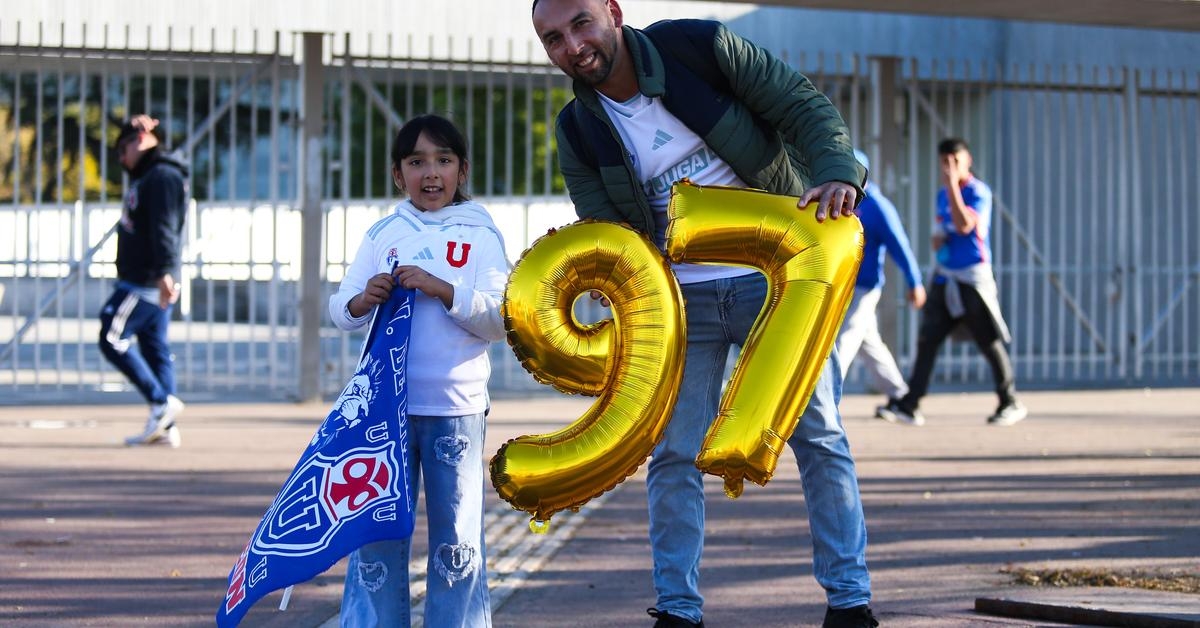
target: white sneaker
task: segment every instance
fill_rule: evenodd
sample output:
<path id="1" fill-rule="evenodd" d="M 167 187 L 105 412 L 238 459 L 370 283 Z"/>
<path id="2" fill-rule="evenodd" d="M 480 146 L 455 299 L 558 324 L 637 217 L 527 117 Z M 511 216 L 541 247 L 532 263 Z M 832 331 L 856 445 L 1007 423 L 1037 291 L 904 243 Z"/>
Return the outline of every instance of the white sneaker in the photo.
<path id="1" fill-rule="evenodd" d="M 166 431 L 165 442 L 172 448 L 179 448 L 182 442 L 180 430 L 177 426 L 173 425 Z"/>
<path id="2" fill-rule="evenodd" d="M 163 436 L 144 444 L 151 446 L 168 446 L 172 448 L 179 448 L 182 443 L 181 433 L 177 425 L 173 425 L 165 431 Z"/>
<path id="3" fill-rule="evenodd" d="M 987 424 L 995 426 L 1010 426 L 1026 418 L 1028 411 L 1025 406 L 1015 399 L 1002 402 L 995 413 L 987 419 Z"/>
<path id="4" fill-rule="evenodd" d="M 126 438 L 125 442 L 127 446 L 152 444 L 167 436 L 168 442 L 172 441 L 168 433 L 172 430 L 176 431 L 174 441 L 179 441 L 178 430 L 175 426 L 175 418 L 184 410 L 184 403 L 178 398 L 173 395 L 169 395 L 165 403 L 151 406 L 151 410 L 145 426 L 141 434 Z"/>
<path id="5" fill-rule="evenodd" d="M 923 426 L 926 421 L 922 413 L 917 408 L 910 411 L 903 408 L 897 400 L 891 399 L 887 404 L 876 408 L 875 417 L 896 424 L 902 424 L 916 427 Z"/>

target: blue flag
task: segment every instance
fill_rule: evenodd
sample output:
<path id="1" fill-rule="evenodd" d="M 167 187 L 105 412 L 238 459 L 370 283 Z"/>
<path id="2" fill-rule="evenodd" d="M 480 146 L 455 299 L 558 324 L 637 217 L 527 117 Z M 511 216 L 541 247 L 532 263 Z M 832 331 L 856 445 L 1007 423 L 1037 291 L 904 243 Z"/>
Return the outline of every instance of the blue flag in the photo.
<path id="1" fill-rule="evenodd" d="M 358 367 L 246 545 L 229 576 L 227 592 L 216 617 L 218 627 L 236 626 L 254 603 L 271 592 L 315 577 L 357 548 L 372 541 L 411 537 L 414 523 L 413 501 L 409 489 L 406 366 L 415 291 L 396 287 L 387 302 L 376 308 Z"/>

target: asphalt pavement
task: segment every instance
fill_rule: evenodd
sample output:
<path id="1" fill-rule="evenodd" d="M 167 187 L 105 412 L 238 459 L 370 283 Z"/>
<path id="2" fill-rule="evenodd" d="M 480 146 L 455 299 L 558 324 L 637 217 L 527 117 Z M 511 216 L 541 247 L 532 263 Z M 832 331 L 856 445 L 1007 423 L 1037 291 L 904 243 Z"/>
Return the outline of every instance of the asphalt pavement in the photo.
<path id="1" fill-rule="evenodd" d="M 892 425 L 871 417 L 877 397 L 849 396 L 841 408 L 857 463 L 867 520 L 875 612 L 885 626 L 922 627 L 1095 625 L 1200 626 L 1200 594 L 1127 587 L 1036 587 L 1016 582 L 1015 573 L 1139 574 L 1172 584 L 1200 579 L 1200 388 L 1026 393 L 1030 418 L 1010 428 L 989 427 L 983 422 L 996 403 L 988 394 L 934 394 L 923 406 L 929 424 L 920 428 Z M 122 437 L 140 431 L 146 413 L 141 405 L 73 402 L 56 405 L 0 405 L 0 626 L 211 626 L 231 566 L 329 406 L 186 398 L 182 448 L 122 446 Z M 577 513 L 559 513 L 545 537 L 528 533 L 526 517 L 487 493 L 489 560 L 496 627 L 652 626 L 644 610 L 654 605 L 643 474 L 639 473 Z M 701 577 L 707 627 L 818 626 L 824 610 L 824 594 L 811 576 L 811 541 L 798 473 L 789 451 L 766 487 L 750 485 L 736 501 L 726 498 L 716 477 L 708 483 L 708 531 Z M 257 603 L 243 626 L 334 626 L 344 573 L 341 565 L 295 588 L 284 612 L 278 592 Z M 514 436 L 558 430 L 583 413 L 590 399 L 540 395 L 496 400 L 489 422 L 487 452 Z M 425 526 L 419 517 L 414 548 L 419 563 Z"/>

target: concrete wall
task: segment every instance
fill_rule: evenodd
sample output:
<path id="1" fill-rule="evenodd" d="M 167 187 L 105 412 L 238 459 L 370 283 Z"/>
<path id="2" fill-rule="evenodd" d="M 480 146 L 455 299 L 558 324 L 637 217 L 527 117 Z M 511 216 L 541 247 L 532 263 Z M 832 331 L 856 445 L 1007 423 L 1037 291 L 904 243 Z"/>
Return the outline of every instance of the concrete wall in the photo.
<path id="1" fill-rule="evenodd" d="M 1012 64 L 1125 65 L 1148 68 L 1169 68 L 1196 72 L 1196 59 L 1200 58 L 1200 33 L 1192 33 L 965 18 L 947 18 L 878 13 L 800 9 L 762 8 L 756 11 L 728 20 L 731 28 L 773 50 L 783 49 L 812 54 L 833 52 L 914 57 L 927 65 L 932 59 Z"/>

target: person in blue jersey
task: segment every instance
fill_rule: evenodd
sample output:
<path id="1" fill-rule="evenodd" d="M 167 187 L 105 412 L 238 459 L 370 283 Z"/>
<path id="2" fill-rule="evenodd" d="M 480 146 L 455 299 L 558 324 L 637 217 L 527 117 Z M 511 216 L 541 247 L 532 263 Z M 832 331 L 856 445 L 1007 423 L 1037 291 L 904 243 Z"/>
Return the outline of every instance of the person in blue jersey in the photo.
<path id="1" fill-rule="evenodd" d="M 922 315 L 915 362 L 908 381 L 909 392 L 876 410 L 879 415 L 890 420 L 911 423 L 924 422 L 918 408 L 921 398 L 926 394 L 938 351 L 947 337 L 965 330 L 990 365 L 999 402 L 997 409 L 986 421 L 990 425 L 1009 426 L 1026 418 L 1027 408 L 1016 399 L 1014 375 L 1006 345 L 1012 339 L 999 307 L 998 292 L 991 264 L 990 231 L 992 215 L 992 193 L 989 187 L 972 174 L 972 158 L 967 142 L 960 138 L 947 138 L 940 142 L 938 148 L 942 187 L 938 194 L 936 222 L 933 241 L 936 258 L 933 281 Z"/>
<path id="2" fill-rule="evenodd" d="M 407 362 L 409 435 L 410 495 L 418 496 L 418 480 L 424 485 L 429 542 L 423 625 L 452 628 L 488 628 L 491 624 L 483 521 L 485 416 L 490 404 L 487 387 L 491 369 L 487 347 L 506 336 L 499 308 L 509 273 L 502 237 L 488 212 L 465 194 L 469 164 L 465 139 L 452 122 L 435 114 L 411 118 L 398 132 L 391 151 L 393 180 L 408 197 L 368 230 L 338 290 L 329 300 L 329 312 L 336 326 L 348 331 L 367 325 L 375 307 L 387 301 L 395 285 L 417 290 Z M 341 626 L 407 627 L 411 623 L 409 581 L 410 539 L 368 543 L 349 555 L 341 611 Z"/>
<path id="3" fill-rule="evenodd" d="M 844 378 L 857 354 L 861 354 L 860 363 L 865 367 L 874 389 L 885 394 L 890 402 L 907 394 L 908 387 L 894 357 L 880 335 L 876 310 L 883 289 L 885 255 L 889 256 L 902 272 L 908 288 L 906 295 L 912 306 L 920 309 L 927 298 L 920 271 L 911 249 L 909 241 L 894 205 L 873 182 L 867 181 L 864 198 L 857 209 L 864 233 L 864 250 L 862 262 L 856 281 L 855 291 L 836 341 Z M 878 417 L 917 426 L 924 424 L 920 416 L 882 415 Z M 861 150 L 855 150 L 855 156 L 869 170 L 869 160 Z"/>

